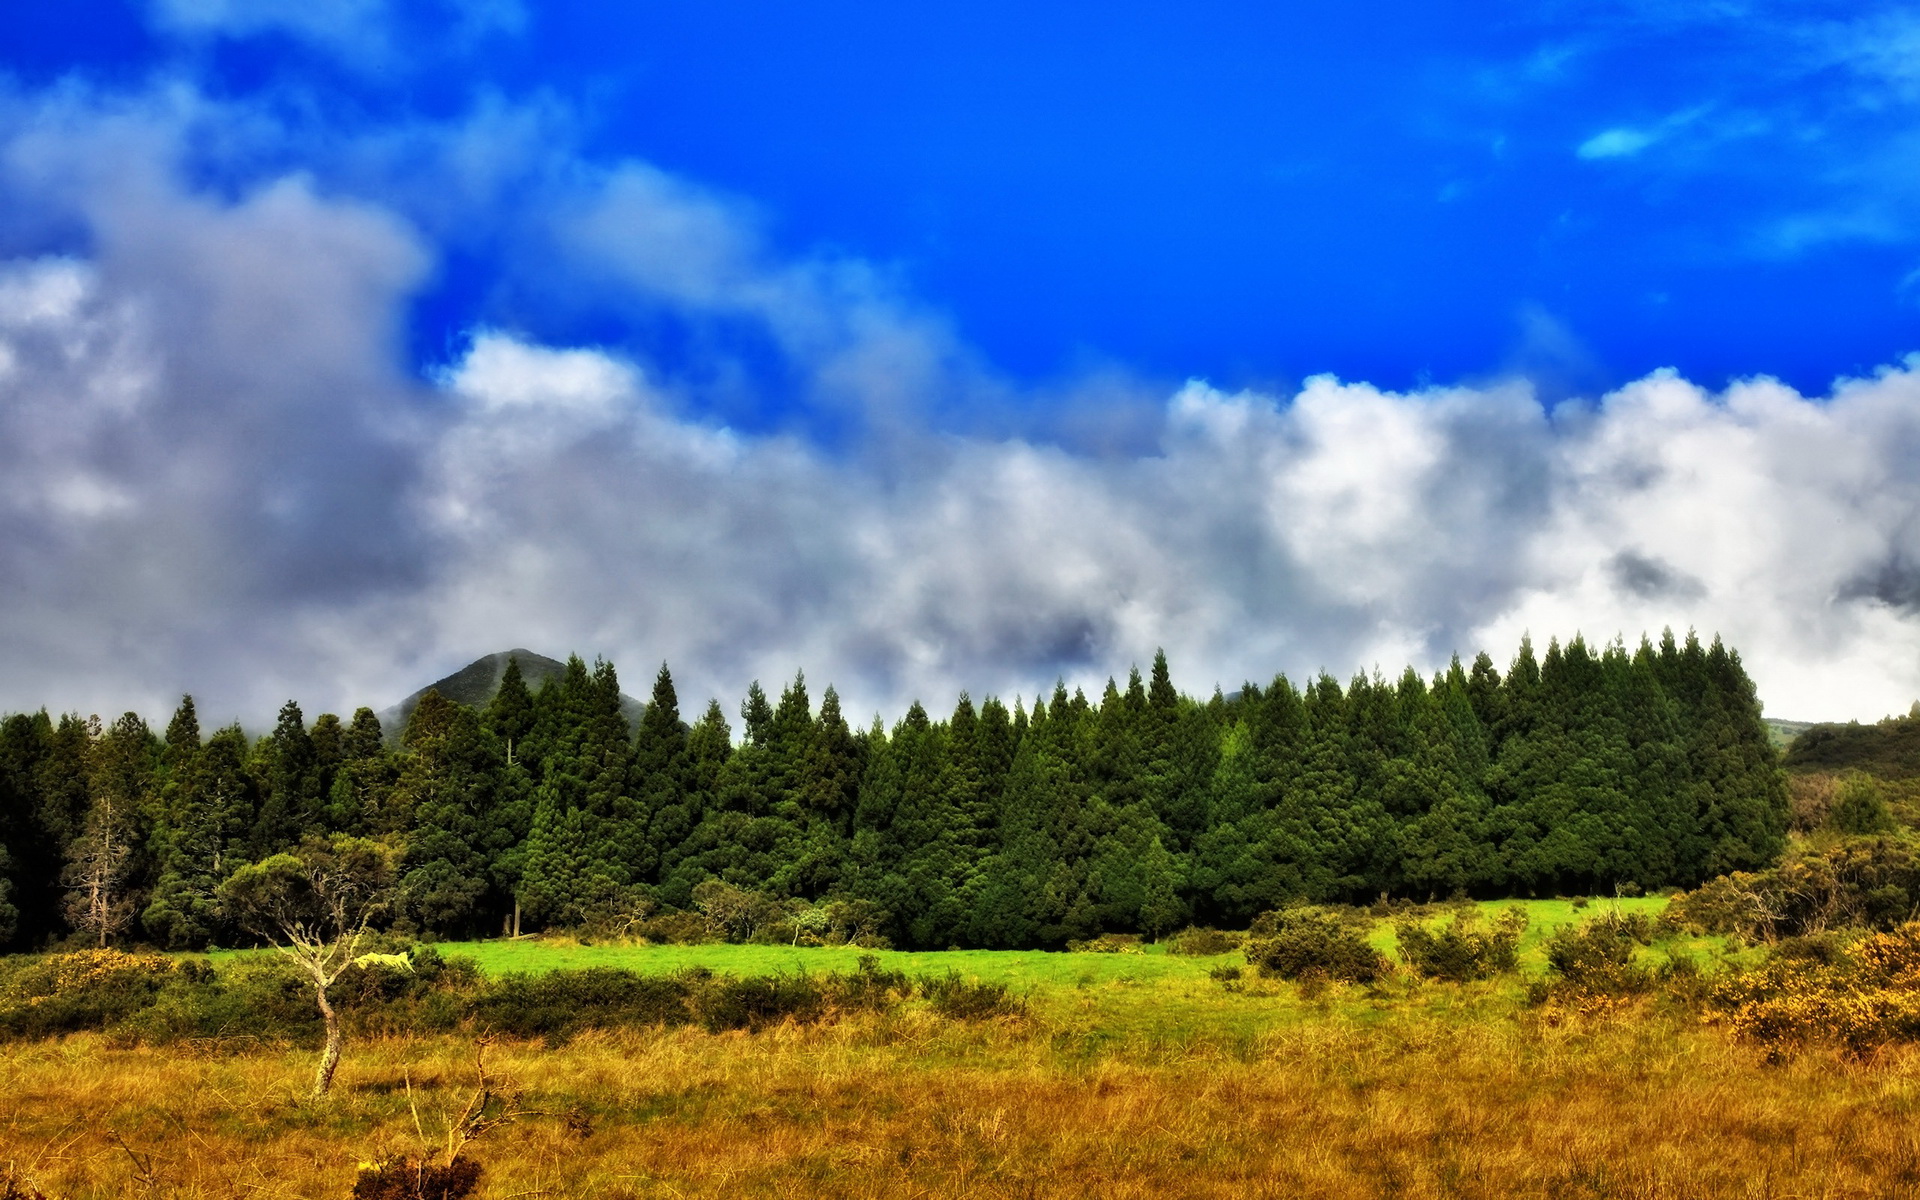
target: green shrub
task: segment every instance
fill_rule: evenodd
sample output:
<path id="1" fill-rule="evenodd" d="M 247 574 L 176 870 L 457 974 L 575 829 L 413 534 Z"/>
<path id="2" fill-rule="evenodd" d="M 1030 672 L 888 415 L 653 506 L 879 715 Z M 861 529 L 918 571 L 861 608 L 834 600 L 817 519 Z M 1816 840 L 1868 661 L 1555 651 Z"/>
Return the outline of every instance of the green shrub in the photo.
<path id="1" fill-rule="evenodd" d="M 1829 826 L 1842 834 L 1863 835 L 1890 833 L 1896 828 L 1896 823 L 1889 809 L 1879 782 L 1869 775 L 1853 772 L 1843 776 L 1838 784 L 1833 802 L 1826 819 Z"/>
<path id="2" fill-rule="evenodd" d="M 911 995 L 914 985 L 905 972 L 885 970 L 876 955 L 862 954 L 858 960 L 856 970 L 850 974 L 829 976 L 832 1006 L 849 1011 L 883 1011 L 894 1006 L 899 999 Z"/>
<path id="3" fill-rule="evenodd" d="M 754 977 L 719 976 L 708 981 L 695 993 L 693 1001 L 699 1021 L 708 1032 L 739 1029 L 754 1031 L 789 1020 L 803 1023 L 817 1021 L 827 1009 L 827 994 L 818 981 L 804 972 Z"/>
<path id="4" fill-rule="evenodd" d="M 1920 847 L 1911 832 L 1831 839 L 1794 849 L 1775 867 L 1756 872 L 1735 872 L 1709 881 L 1671 901 L 1664 919 L 1675 928 L 1736 937 L 1758 943 L 1849 927 L 1889 931 L 1920 911 Z"/>
<path id="5" fill-rule="evenodd" d="M 950 970 L 946 975 L 924 975 L 918 981 L 919 990 L 937 1013 L 946 1018 L 956 1020 L 983 1020 L 1026 1013 L 1026 1005 L 1003 983 L 966 980 Z"/>
<path id="6" fill-rule="evenodd" d="M 469 1010 L 474 1021 L 485 1028 L 514 1036 L 563 1039 L 583 1029 L 687 1024 L 694 1018 L 688 1004 L 693 991 L 704 982 L 692 972 L 668 976 L 646 976 L 616 968 L 597 967 L 536 975 L 510 974 L 488 984 L 473 1001 Z"/>
<path id="7" fill-rule="evenodd" d="M 1404 921 L 1395 928 L 1400 951 L 1407 964 L 1423 977 L 1459 982 L 1487 979 L 1517 969 L 1519 941 L 1529 922 L 1524 909 L 1511 907 L 1502 911 L 1489 928 L 1481 928 L 1478 910 L 1467 909 L 1440 926 L 1431 926 L 1415 921 Z"/>
<path id="8" fill-rule="evenodd" d="M 1387 960 L 1366 941 L 1368 926 L 1321 908 L 1296 907 L 1263 915 L 1256 923 L 1257 937 L 1249 938 L 1244 948 L 1248 961 L 1266 976 L 1297 980 L 1308 976 L 1362 983 L 1372 983 L 1391 968 Z"/>
<path id="9" fill-rule="evenodd" d="M 1596 997 L 1623 997 L 1642 994 L 1652 989 L 1654 974 L 1637 961 L 1637 947 L 1651 943 L 1654 927 L 1647 915 L 1605 912 L 1580 924 L 1559 929 L 1544 943 L 1547 961 L 1554 978 L 1550 987 L 1558 995 Z"/>
<path id="10" fill-rule="evenodd" d="M 1231 953 L 1240 949 L 1245 935 L 1208 928 L 1190 927 L 1168 937 L 1165 944 L 1167 954 L 1188 956 L 1213 956 Z"/>

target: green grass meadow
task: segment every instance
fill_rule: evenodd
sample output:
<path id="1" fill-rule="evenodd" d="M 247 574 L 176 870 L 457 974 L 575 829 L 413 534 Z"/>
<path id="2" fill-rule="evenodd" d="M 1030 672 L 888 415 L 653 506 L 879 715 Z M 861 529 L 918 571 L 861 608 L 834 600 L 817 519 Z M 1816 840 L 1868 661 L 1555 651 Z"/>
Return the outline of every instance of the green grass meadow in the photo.
<path id="1" fill-rule="evenodd" d="M 1320 1003 L 1303 1004 L 1294 985 L 1256 979 L 1251 971 L 1231 988 L 1211 975 L 1217 968 L 1245 965 L 1243 955 L 1189 956 L 1169 954 L 1161 944 L 1142 944 L 1137 952 L 995 951 L 990 950 L 876 951 L 855 948 L 725 944 L 657 945 L 582 942 L 568 937 L 438 943 L 439 953 L 471 959 L 489 976 L 608 966 L 641 973 L 670 973 L 694 967 L 740 976 L 853 971 L 863 956 L 872 954 L 885 969 L 917 974 L 957 974 L 966 979 L 1005 984 L 1063 1036 L 1093 1049 L 1119 1044 L 1182 1049 L 1204 1044 L 1245 1044 L 1276 1029 L 1335 1013 L 1364 1024 L 1379 1020 L 1409 1002 L 1467 1017 L 1510 1008 L 1528 981 L 1546 972 L 1543 944 L 1554 931 L 1611 909 L 1657 916 L 1666 904 L 1666 897 L 1486 901 L 1477 905 L 1486 921 L 1508 907 L 1523 907 L 1529 916 L 1519 975 L 1466 986 L 1426 986 L 1406 973 L 1382 989 L 1336 988 Z M 1662 940 L 1645 953 L 1657 957 L 1686 952 L 1710 965 L 1728 953 L 1720 938 Z M 1397 950 L 1392 920 L 1381 920 L 1370 940 L 1392 958 Z"/>
<path id="2" fill-rule="evenodd" d="M 929 951 L 872 951 L 849 947 L 798 947 L 736 944 L 668 945 L 593 944 L 567 939 L 527 939 L 437 943 L 442 955 L 470 957 L 488 975 L 611 966 L 642 973 L 667 973 L 695 966 L 738 975 L 853 970 L 863 955 L 875 955 L 885 968 L 913 973 L 955 971 L 965 977 L 1023 987 L 1064 989 L 1208 979 L 1209 972 L 1224 962 L 1241 960 L 1238 954 L 1197 958 L 1168 954 L 1160 944 L 1142 943 L 1139 953 L 963 950 Z M 1657 916 L 1667 904 L 1665 896 L 1582 901 L 1571 899 L 1485 901 L 1476 905 L 1487 920 L 1510 907 L 1526 909 L 1530 923 L 1522 944 L 1522 968 L 1535 973 L 1544 969 L 1543 943 L 1555 930 L 1610 909 Z M 1370 940 L 1391 956 L 1397 947 L 1391 920 L 1382 920 Z M 1718 939 L 1699 939 L 1679 946 L 1707 952 L 1718 948 Z"/>

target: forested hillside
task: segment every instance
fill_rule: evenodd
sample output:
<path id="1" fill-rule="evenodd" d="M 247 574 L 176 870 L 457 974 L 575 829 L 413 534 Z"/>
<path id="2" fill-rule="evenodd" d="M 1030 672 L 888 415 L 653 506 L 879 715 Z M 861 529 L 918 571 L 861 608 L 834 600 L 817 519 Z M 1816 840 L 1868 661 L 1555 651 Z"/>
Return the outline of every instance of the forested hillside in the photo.
<path id="1" fill-rule="evenodd" d="M 1163 932 L 1191 922 L 1239 923 L 1294 898 L 1532 894 L 1691 885 L 1712 874 L 1771 863 L 1784 847 L 1787 796 L 1751 683 L 1732 650 L 1668 636 L 1656 647 L 1522 646 L 1504 676 L 1486 653 L 1435 676 L 1247 684 L 1232 700 L 1177 695 L 1164 656 L 1093 700 L 1059 686 L 1030 708 L 965 695 L 941 718 L 916 703 L 891 727 L 851 728 L 831 687 L 815 706 L 801 677 L 774 699 L 753 684 L 734 728 L 717 700 L 687 724 L 664 665 L 636 729 L 625 720 L 614 666 L 573 661 L 536 693 L 513 665 L 483 710 L 427 694 L 392 749 L 371 709 L 308 721 L 290 701 L 270 734 L 252 742 L 235 726 L 203 736 L 189 696 L 160 735 L 133 713 L 115 720 L 19 713 L 0 722 L 0 930 L 18 947 L 71 936 L 189 948 L 237 940 L 215 903 L 215 886 L 236 868 L 319 833 L 345 832 L 382 839 L 400 861 L 392 920 L 433 936 L 498 932 L 518 914 L 532 927 L 607 924 L 715 896 L 713 880 L 808 916 L 795 927 L 854 920 L 910 946 L 1044 947 L 1106 931 Z"/>
<path id="2" fill-rule="evenodd" d="M 1870 725 L 1829 723 L 1812 725 L 1792 741 L 1785 754 L 1783 763 L 1791 770 L 1803 772 L 1861 770 L 1886 779 L 1903 780 L 1920 776 L 1920 703 L 1913 712 L 1901 717 L 1890 717 Z"/>

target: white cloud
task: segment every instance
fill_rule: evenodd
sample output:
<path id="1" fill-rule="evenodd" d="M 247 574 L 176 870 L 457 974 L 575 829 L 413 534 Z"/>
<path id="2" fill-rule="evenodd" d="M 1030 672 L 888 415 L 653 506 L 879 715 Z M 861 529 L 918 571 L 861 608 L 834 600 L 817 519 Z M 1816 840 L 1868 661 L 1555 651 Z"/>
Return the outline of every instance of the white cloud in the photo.
<path id="1" fill-rule="evenodd" d="M 216 36 L 240 39 L 275 33 L 309 42 L 363 68 L 388 68 L 408 54 L 463 45 L 489 32 L 516 33 L 524 27 L 528 15 L 518 0 L 442 0 L 429 4 L 402 4 L 389 0 L 151 0 L 149 9 L 153 23 L 164 32 L 187 37 Z M 403 28 L 408 18 L 427 21 L 433 35 L 431 42 L 410 35 L 413 31 Z"/>
<path id="2" fill-rule="evenodd" d="M 89 256 L 19 259 L 0 268 L 0 660 L 0 705 L 163 712 L 187 688 L 210 714 L 265 718 L 289 694 L 316 708 L 386 702 L 476 655 L 515 645 L 613 656 L 639 689 L 658 660 L 672 662 L 688 706 L 792 675 L 838 684 L 856 713 L 1045 688 L 1057 673 L 1089 686 L 1166 646 L 1181 685 L 1199 692 L 1274 673 L 1440 665 L 1453 650 L 1509 654 L 1521 633 L 1630 637 L 1668 625 L 1728 635 L 1781 715 L 1841 718 L 1904 710 L 1920 687 L 1920 365 L 1899 366 L 1811 399 L 1764 380 L 1711 394 L 1668 373 L 1649 376 L 1588 405 L 1543 406 L 1522 382 L 1398 394 L 1322 377 L 1290 395 L 1227 394 L 1196 381 L 1168 395 L 1126 445 L 1081 454 L 1031 434 L 942 432 L 926 413 L 1020 397 L 865 264 L 781 257 L 738 205 L 640 165 L 562 171 L 520 135 L 475 154 L 471 129 L 407 130 L 416 192 L 380 188 L 382 147 L 348 147 L 349 165 L 196 187 L 180 164 L 199 122 L 231 119 L 189 95 L 113 101 L 67 95 L 15 116 L 0 138 L 0 188 L 86 228 Z M 698 333 L 716 320 L 759 328 L 804 400 L 861 415 L 844 442 L 730 429 L 704 391 L 737 374 L 717 342 L 694 373 L 603 347 L 550 345 L 525 332 L 482 330 L 434 380 L 410 379 L 398 344 L 405 308 L 433 267 L 432 230 L 467 224 L 522 245 L 558 288 L 659 309 Z M 1103 379 L 1100 394 L 1134 395 L 1139 385 Z"/>
<path id="3" fill-rule="evenodd" d="M 1660 132 L 1622 127 L 1614 127 L 1594 135 L 1579 145 L 1576 150 L 1577 157 L 1588 160 L 1632 157 L 1657 142 L 1661 136 Z"/>

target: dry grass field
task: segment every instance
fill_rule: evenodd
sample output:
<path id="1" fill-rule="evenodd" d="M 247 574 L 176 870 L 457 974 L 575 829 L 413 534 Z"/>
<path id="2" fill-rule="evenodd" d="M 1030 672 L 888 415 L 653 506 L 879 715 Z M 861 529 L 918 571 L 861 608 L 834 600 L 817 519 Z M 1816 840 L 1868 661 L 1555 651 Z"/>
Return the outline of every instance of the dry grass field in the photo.
<path id="1" fill-rule="evenodd" d="M 1282 1016 L 1251 1037 L 1097 1037 L 1106 985 L 998 1022 L 960 1025 L 914 1009 L 821 1025 L 713 1035 L 690 1029 L 587 1034 L 562 1045 L 498 1041 L 487 1050 L 488 1070 L 517 1089 L 519 1116 L 470 1143 L 483 1197 L 1433 1197 L 1878 1197 L 1920 1194 L 1920 1054 L 1895 1049 L 1866 1062 L 1810 1051 L 1774 1063 L 1715 1028 L 1645 1006 L 1602 1017 L 1553 1017 L 1491 986 L 1402 984 L 1368 993 L 1337 986 L 1309 1000 L 1292 985 L 1257 984 L 1213 1002 Z M 20 1185 L 52 1197 L 348 1197 L 361 1162 L 444 1151 L 445 1126 L 467 1104 L 475 1079 L 472 1036 L 390 1039 L 352 1044 L 331 1099 L 309 1103 L 310 1048 L 138 1046 L 78 1035 L 0 1047 L 0 1159 Z"/>

